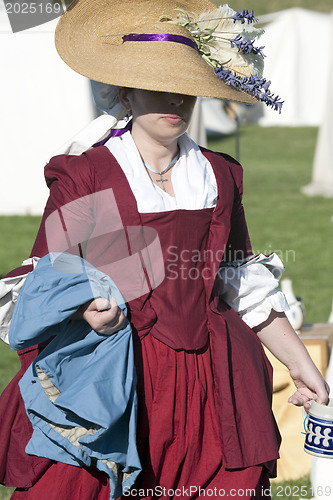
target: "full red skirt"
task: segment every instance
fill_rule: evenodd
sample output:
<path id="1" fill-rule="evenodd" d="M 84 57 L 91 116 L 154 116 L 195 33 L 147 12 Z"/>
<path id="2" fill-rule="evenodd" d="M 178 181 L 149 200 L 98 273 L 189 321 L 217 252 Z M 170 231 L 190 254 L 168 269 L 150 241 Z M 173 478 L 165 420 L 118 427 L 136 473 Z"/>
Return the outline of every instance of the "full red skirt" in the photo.
<path id="1" fill-rule="evenodd" d="M 201 350 L 191 352 L 172 349 L 148 334 L 135 348 L 138 377 L 138 394 L 139 398 L 138 419 L 138 446 L 143 470 L 131 492 L 126 492 L 123 498 L 165 499 L 184 498 L 194 499 L 200 497 L 220 498 L 227 495 L 236 498 L 267 498 L 268 474 L 260 465 L 240 470 L 225 470 L 223 462 L 216 415 L 214 384 L 210 344 Z M 17 489 L 12 496 L 12 500 L 109 500 L 110 491 L 107 476 L 94 468 L 86 469 L 53 462 L 30 489 Z"/>

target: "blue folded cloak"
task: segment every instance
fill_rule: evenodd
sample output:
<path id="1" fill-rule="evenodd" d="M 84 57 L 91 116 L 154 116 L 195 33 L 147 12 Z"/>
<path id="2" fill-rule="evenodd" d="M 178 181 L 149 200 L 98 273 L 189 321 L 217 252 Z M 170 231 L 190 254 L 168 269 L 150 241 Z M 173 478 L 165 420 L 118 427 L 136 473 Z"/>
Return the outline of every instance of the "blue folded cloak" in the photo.
<path id="1" fill-rule="evenodd" d="M 94 466 L 109 475 L 111 499 L 117 498 L 133 484 L 141 469 L 136 444 L 136 380 L 133 355 L 132 332 L 128 320 L 121 330 L 110 336 L 102 335 L 93 330 L 86 321 L 73 319 L 73 315 L 82 304 L 96 297 L 108 298 L 115 297 L 119 306 L 127 313 L 123 298 L 112 280 L 80 257 L 64 253 L 53 253 L 41 258 L 34 271 L 29 273 L 16 303 L 9 333 L 9 341 L 12 349 L 19 350 L 54 337 L 47 346 L 31 365 L 20 381 L 20 388 L 27 413 L 33 427 L 33 433 L 25 452 L 76 466 Z"/>

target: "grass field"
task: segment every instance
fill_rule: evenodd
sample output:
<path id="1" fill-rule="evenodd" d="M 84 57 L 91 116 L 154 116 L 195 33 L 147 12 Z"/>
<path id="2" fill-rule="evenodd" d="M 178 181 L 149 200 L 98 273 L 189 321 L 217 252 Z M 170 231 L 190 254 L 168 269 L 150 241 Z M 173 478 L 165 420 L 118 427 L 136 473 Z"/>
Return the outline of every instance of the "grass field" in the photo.
<path id="1" fill-rule="evenodd" d="M 5 487 L 0 485 L 0 500 L 7 500 L 9 499 L 11 495 L 14 490 L 13 488 L 5 488 Z"/>

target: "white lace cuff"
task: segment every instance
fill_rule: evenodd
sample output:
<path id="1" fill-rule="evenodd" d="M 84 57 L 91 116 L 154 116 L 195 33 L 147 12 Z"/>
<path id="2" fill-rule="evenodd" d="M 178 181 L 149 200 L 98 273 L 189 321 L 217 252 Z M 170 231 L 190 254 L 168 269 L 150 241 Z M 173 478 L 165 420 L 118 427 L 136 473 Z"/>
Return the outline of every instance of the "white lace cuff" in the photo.
<path id="1" fill-rule="evenodd" d="M 234 309 L 247 324 L 252 328 L 259 325 L 268 319 L 272 309 L 278 312 L 288 311 L 289 307 L 285 297 L 281 291 L 276 289 L 278 285 L 284 269 L 283 265 L 279 257 L 274 253 L 267 256 L 261 254 L 239 261 L 223 264 L 219 272 L 221 279 L 221 283 L 220 294 L 227 304 Z"/>
<path id="2" fill-rule="evenodd" d="M 11 321 L 16 301 L 19 293 L 25 282 L 28 273 L 20 276 L 4 278 L 0 280 L 0 337 L 4 342 L 8 344 L 8 334 Z M 22 262 L 22 266 L 32 265 L 34 270 L 38 262 L 39 257 L 32 257 Z"/>

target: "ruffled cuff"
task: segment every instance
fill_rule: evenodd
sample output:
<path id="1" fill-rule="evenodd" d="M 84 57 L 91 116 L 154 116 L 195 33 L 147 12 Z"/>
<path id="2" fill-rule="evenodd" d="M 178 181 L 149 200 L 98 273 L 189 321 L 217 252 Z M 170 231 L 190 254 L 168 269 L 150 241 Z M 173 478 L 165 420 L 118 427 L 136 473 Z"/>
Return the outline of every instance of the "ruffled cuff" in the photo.
<path id="1" fill-rule="evenodd" d="M 284 295 L 281 291 L 276 289 L 278 285 L 284 269 L 283 265 L 279 257 L 274 253 L 267 256 L 261 254 L 239 261 L 223 264 L 219 272 L 221 279 L 220 295 L 230 307 L 235 310 L 248 326 L 252 328 L 259 325 L 268 319 L 272 309 L 278 312 L 283 312 L 289 309 L 288 304 Z"/>
<path id="2" fill-rule="evenodd" d="M 14 309 L 18 296 L 18 295 L 24 284 L 28 273 L 17 276 L 4 278 L 0 280 L 0 337 L 4 342 L 8 344 L 8 334 Z M 39 257 L 32 257 L 22 262 L 22 266 L 31 266 L 31 272 L 36 266 L 39 260 Z"/>

